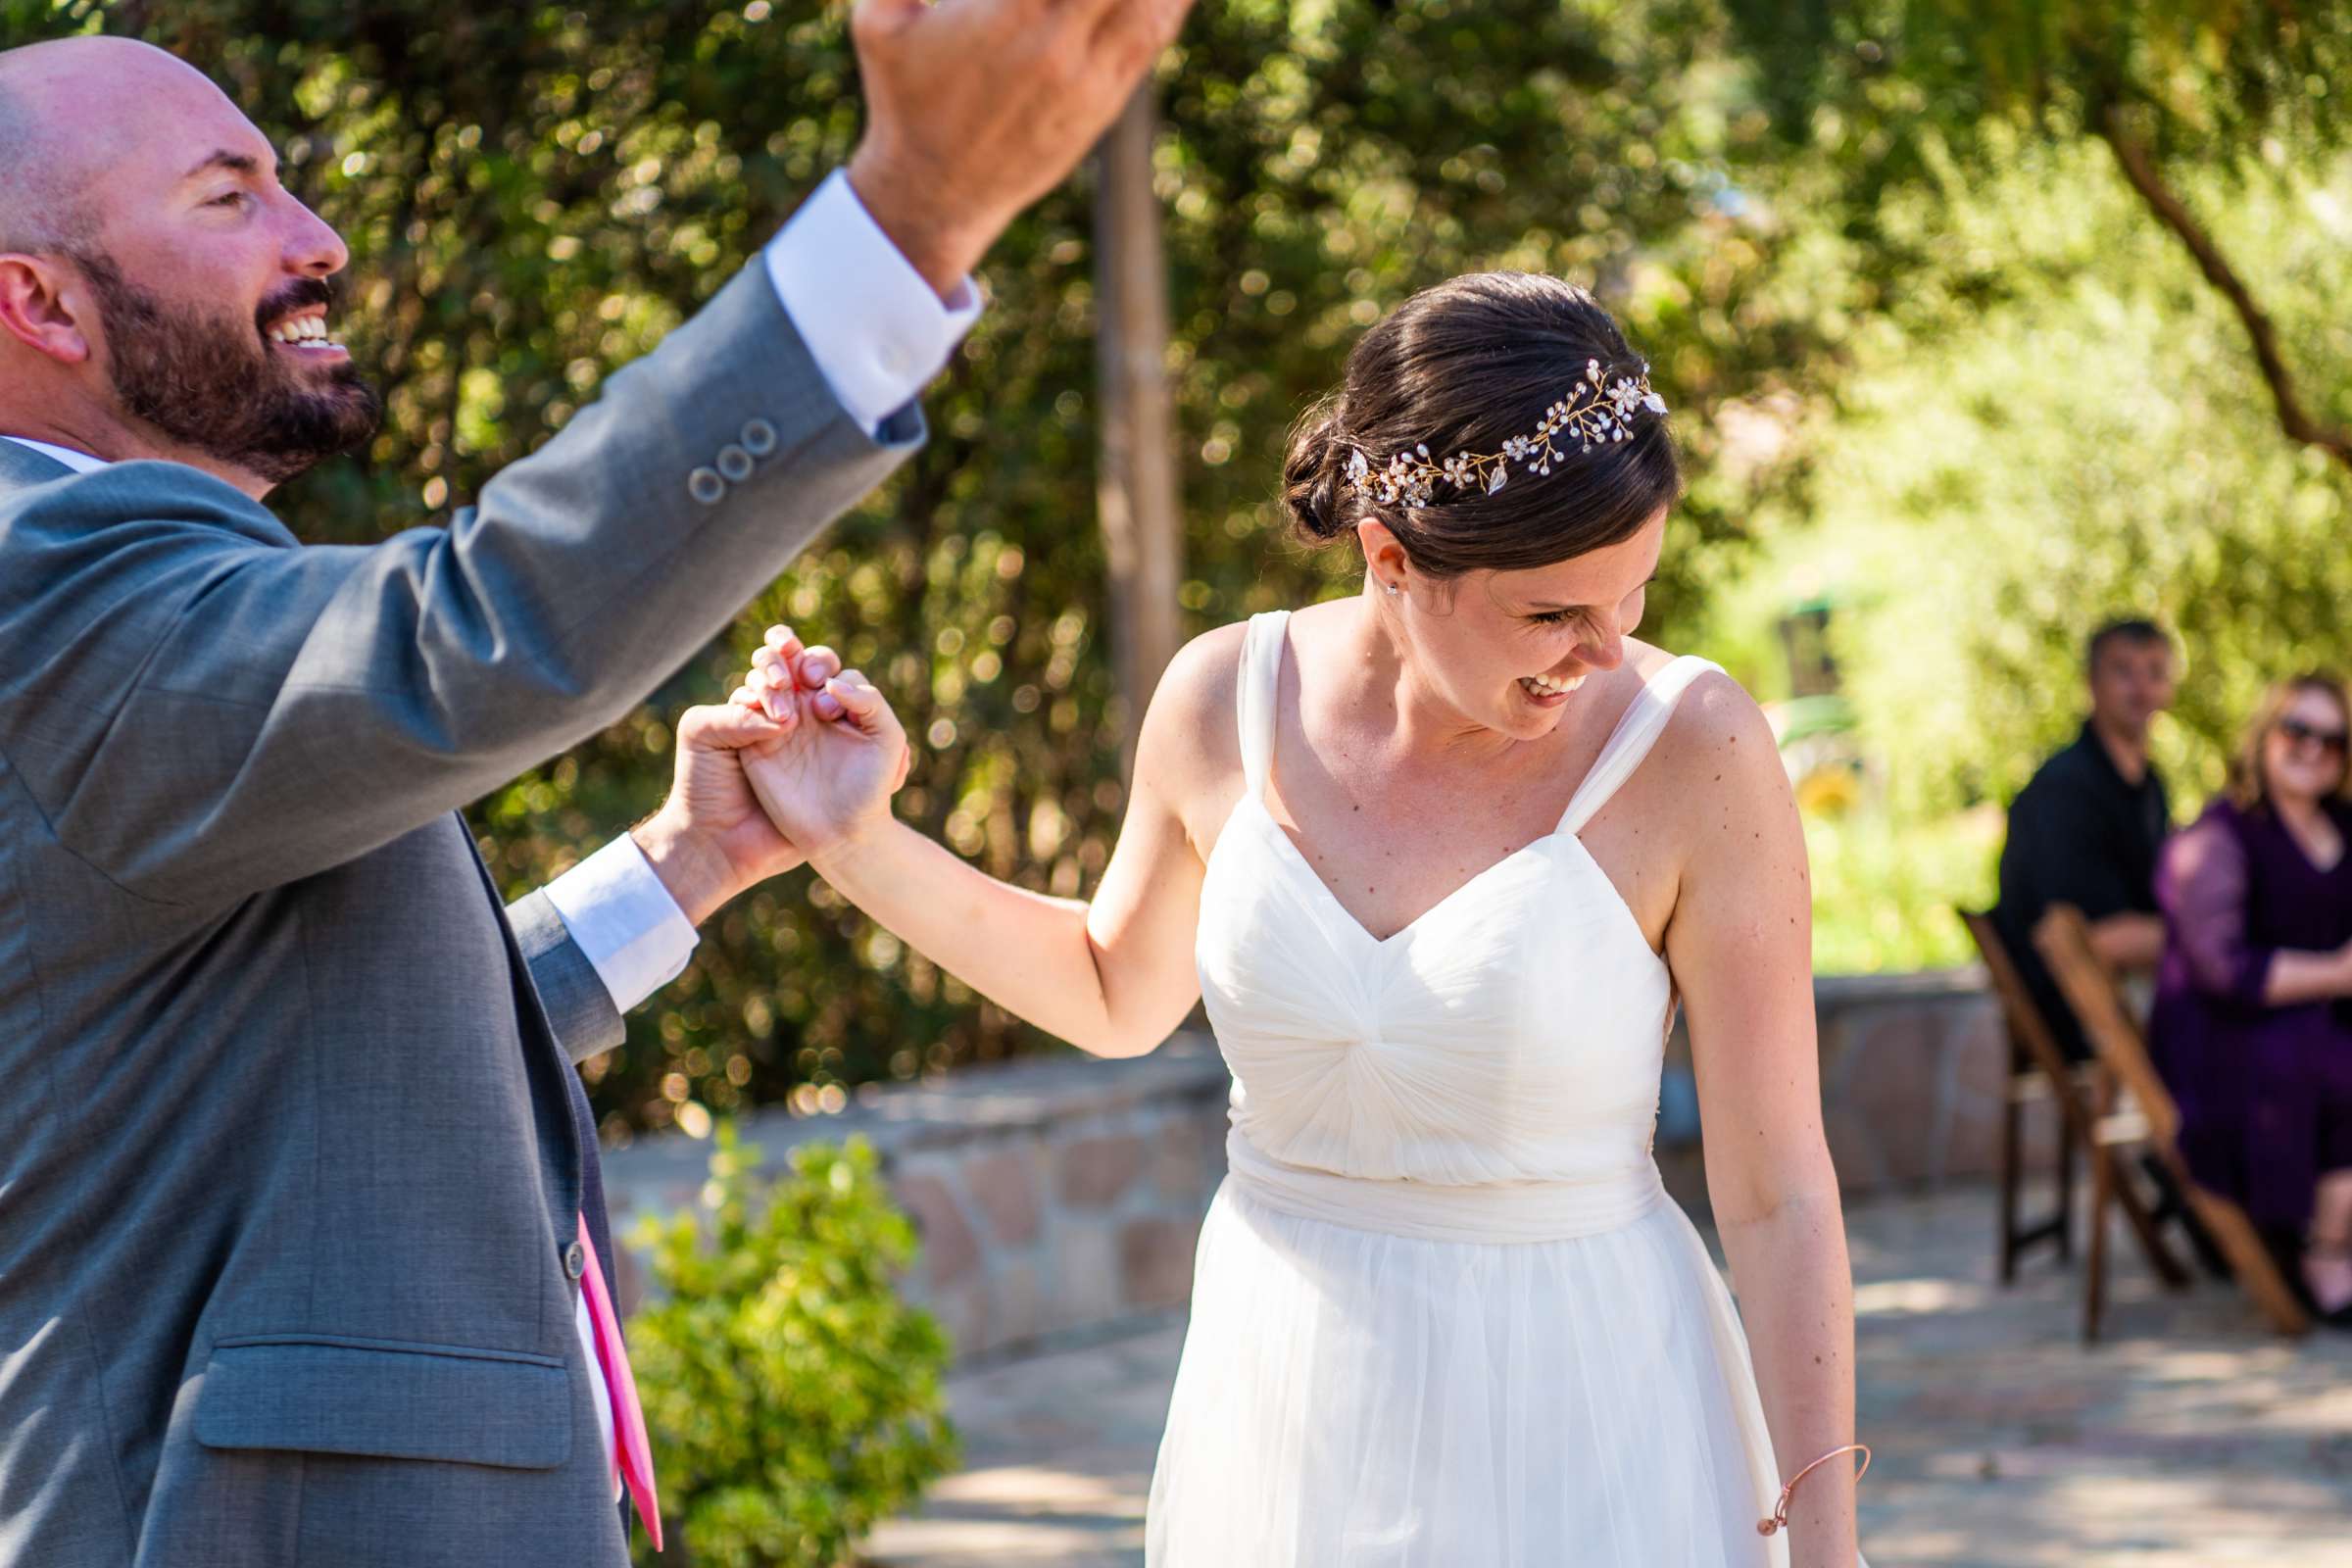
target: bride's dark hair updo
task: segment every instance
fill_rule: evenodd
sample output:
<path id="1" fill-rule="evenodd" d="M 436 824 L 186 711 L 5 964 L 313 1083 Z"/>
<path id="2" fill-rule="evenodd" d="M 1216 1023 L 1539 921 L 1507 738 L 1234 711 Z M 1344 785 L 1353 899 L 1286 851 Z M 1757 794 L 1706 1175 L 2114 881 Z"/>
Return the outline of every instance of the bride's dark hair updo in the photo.
<path id="1" fill-rule="evenodd" d="M 1533 434 L 1552 405 L 1571 396 L 1596 361 L 1607 385 L 1639 376 L 1643 367 L 1615 322 L 1585 289 L 1540 273 L 1490 272 L 1460 276 L 1419 292 L 1365 333 L 1348 357 L 1342 386 L 1308 411 L 1293 432 L 1286 461 L 1284 499 L 1298 529 L 1313 542 L 1348 536 L 1365 516 L 1379 517 L 1396 535 L 1414 568 L 1440 580 L 1477 569 L 1511 570 L 1545 566 L 1627 539 L 1680 495 L 1681 481 L 1664 416 L 1643 409 L 1632 415 L 1628 439 L 1603 441 L 1585 452 L 1572 429 L 1555 438 L 1561 457 L 1542 475 L 1513 461 L 1500 491 L 1438 482 L 1421 508 L 1380 500 L 1351 484 L 1348 465 L 1358 452 L 1374 469 L 1423 446 L 1436 464 L 1457 453 L 1500 454 L 1509 440 Z"/>

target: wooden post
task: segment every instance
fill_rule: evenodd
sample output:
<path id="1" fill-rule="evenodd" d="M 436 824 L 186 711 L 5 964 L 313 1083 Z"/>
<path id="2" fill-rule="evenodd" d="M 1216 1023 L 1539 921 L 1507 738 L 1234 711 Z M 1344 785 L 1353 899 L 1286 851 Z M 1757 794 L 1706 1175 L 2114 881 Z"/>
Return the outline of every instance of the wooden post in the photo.
<path id="1" fill-rule="evenodd" d="M 1097 151 L 1096 234 L 1101 439 L 1097 504 L 1106 551 L 1113 654 L 1123 713 L 1122 770 L 1131 776 L 1137 736 L 1150 696 L 1178 647 L 1182 540 L 1166 355 L 1169 333 L 1166 271 L 1158 209 L 1152 186 L 1152 152 L 1158 118 L 1148 82 L 1116 121 Z"/>

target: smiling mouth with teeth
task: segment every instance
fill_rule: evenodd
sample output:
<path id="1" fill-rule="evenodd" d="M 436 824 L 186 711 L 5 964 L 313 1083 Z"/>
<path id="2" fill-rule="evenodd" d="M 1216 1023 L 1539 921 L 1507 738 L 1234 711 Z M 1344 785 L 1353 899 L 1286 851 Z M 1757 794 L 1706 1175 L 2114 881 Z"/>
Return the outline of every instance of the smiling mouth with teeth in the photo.
<path id="1" fill-rule="evenodd" d="M 1540 696 L 1565 695 L 1573 692 L 1581 686 L 1587 677 L 1581 674 L 1565 681 L 1546 676 L 1535 676 L 1521 677 L 1519 684 L 1533 695 Z"/>
<path id="2" fill-rule="evenodd" d="M 307 313 L 282 319 L 270 328 L 266 334 L 270 341 L 293 348 L 316 351 L 342 350 L 343 345 L 329 335 L 323 314 Z"/>

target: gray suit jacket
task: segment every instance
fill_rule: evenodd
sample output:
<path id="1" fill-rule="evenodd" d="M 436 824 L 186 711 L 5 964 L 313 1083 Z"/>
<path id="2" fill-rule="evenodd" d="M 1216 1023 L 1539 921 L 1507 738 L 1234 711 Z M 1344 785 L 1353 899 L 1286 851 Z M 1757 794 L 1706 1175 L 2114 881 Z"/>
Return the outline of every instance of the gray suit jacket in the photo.
<path id="1" fill-rule="evenodd" d="M 306 547 L 247 496 L 187 466 L 140 461 L 78 476 L 14 443 L 0 443 L 0 1563 L 9 1568 L 618 1567 L 626 1558 L 573 1320 L 585 1151 L 572 1062 L 618 1040 L 620 1023 L 592 969 L 537 895 L 506 917 L 457 807 L 616 719 L 705 644 L 833 517 L 877 484 L 922 433 L 909 410 L 875 441 L 841 412 L 757 264 L 536 454 L 496 476 L 471 512 L 370 548 Z"/>

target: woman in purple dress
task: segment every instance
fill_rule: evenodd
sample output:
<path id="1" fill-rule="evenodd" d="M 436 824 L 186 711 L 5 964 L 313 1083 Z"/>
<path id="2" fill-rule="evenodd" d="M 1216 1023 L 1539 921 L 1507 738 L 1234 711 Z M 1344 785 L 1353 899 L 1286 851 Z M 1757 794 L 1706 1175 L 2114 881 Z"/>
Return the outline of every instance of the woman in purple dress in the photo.
<path id="1" fill-rule="evenodd" d="M 2352 793 L 2347 790 L 2347 735 L 2352 715 L 2341 682 L 2314 673 L 2280 683 L 2267 694 L 2232 761 L 2228 790 L 2165 850 L 2157 884 L 2169 933 L 2150 1032 L 2158 1066 L 2180 1103 L 2180 1151 L 2199 1183 L 2241 1203 L 2258 1227 L 2304 1238 L 2302 1275 L 2323 1317 L 2352 1327 Z"/>

